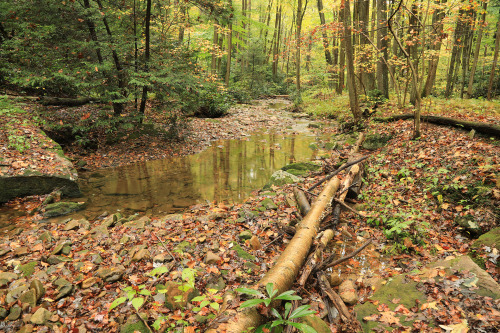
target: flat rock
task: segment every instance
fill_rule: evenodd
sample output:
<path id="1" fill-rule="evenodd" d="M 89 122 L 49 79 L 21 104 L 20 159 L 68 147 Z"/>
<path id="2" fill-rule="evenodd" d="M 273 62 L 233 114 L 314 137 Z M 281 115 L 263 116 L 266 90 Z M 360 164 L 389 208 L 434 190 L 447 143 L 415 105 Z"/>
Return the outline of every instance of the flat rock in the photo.
<path id="1" fill-rule="evenodd" d="M 103 268 L 102 268 L 96 271 L 96 276 L 97 276 L 106 282 L 114 282 L 119 280 L 122 278 L 125 271 L 126 270 L 122 267 L 118 266 L 119 267 Z"/>
<path id="2" fill-rule="evenodd" d="M 35 290 L 31 289 L 30 289 L 26 291 L 19 297 L 19 300 L 22 302 L 20 303 L 25 303 L 29 304 L 33 309 L 36 306 L 37 300 L 36 294 Z"/>
<path id="3" fill-rule="evenodd" d="M 82 202 L 61 202 L 63 201 L 51 204 L 50 204 L 45 207 L 45 211 L 43 214 L 43 218 L 48 218 L 60 216 L 72 213 L 80 210 L 84 208 L 86 203 Z"/>
<path id="4" fill-rule="evenodd" d="M 244 231 L 243 231 L 238 235 L 240 236 L 238 236 L 240 240 L 246 240 L 251 239 L 253 235 L 250 231 L 246 230 Z"/>
<path id="5" fill-rule="evenodd" d="M 12 307 L 11 308 L 9 314 L 7 318 L 8 320 L 13 321 L 19 319 L 22 313 L 22 308 L 16 305 Z"/>
<path id="6" fill-rule="evenodd" d="M 83 281 L 82 280 L 81 287 L 82 289 L 86 289 L 91 287 L 97 284 L 101 281 L 101 279 L 97 277 L 92 277 L 87 279 Z"/>
<path id="7" fill-rule="evenodd" d="M 39 280 L 36 279 L 32 281 L 29 288 L 35 291 L 37 301 L 38 301 L 45 295 L 45 291 L 46 291 L 43 285 Z"/>
<path id="8" fill-rule="evenodd" d="M 221 258 L 213 252 L 209 251 L 206 255 L 204 262 L 207 264 L 216 264 Z"/>
<path id="9" fill-rule="evenodd" d="M 250 246 L 253 250 L 258 250 L 262 249 L 262 246 L 258 237 L 254 235 L 254 236 L 251 237 L 249 242 Z"/>
<path id="10" fill-rule="evenodd" d="M 137 251 L 136 251 L 134 255 L 131 260 L 134 262 L 150 259 L 151 257 L 150 251 L 146 249 L 141 249 Z"/>
<path id="11" fill-rule="evenodd" d="M 51 318 L 52 314 L 51 312 L 46 309 L 42 307 L 40 307 L 31 317 L 30 321 L 32 324 L 39 325 L 44 325 Z"/>
<path id="12" fill-rule="evenodd" d="M 345 280 L 340 284 L 339 289 L 339 295 L 346 304 L 351 305 L 355 304 L 358 302 L 359 298 L 357 294 L 356 287 L 353 281 L 349 280 Z"/>
<path id="13" fill-rule="evenodd" d="M 80 228 L 80 222 L 77 220 L 72 219 L 67 223 L 63 229 L 65 231 L 75 230 Z"/>

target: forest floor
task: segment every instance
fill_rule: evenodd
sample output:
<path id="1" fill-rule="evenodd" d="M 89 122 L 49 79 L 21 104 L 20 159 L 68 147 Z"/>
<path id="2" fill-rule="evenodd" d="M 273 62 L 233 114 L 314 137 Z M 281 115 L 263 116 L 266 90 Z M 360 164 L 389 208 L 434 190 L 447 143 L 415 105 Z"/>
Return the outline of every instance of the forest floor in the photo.
<path id="1" fill-rule="evenodd" d="M 210 326 L 229 319 L 217 311 L 220 307 L 229 312 L 239 307 L 238 296 L 234 302 L 223 303 L 222 298 L 228 291 L 257 282 L 270 267 L 292 238 L 285 231 L 287 226 L 301 218 L 297 208 L 289 200 L 294 186 L 288 185 L 268 191 L 257 191 L 244 202 L 234 205 L 222 203 L 199 204 L 184 213 L 161 217 L 104 215 L 92 221 L 66 219 L 61 223 L 48 223 L 36 210 L 46 196 L 11 201 L 3 207 L 33 212 L 19 218 L 0 239 L 0 317 L 8 317 L 0 323 L 0 329 L 7 332 L 20 330 L 75 332 L 118 332 L 136 311 L 142 313 L 149 325 L 164 315 L 163 329 L 184 328 L 184 332 L 204 331 Z M 342 276 L 356 275 L 359 302 L 368 302 L 373 289 L 364 278 L 386 279 L 411 272 L 437 260 L 474 252 L 474 258 L 499 283 L 498 249 L 490 246 L 473 247 L 474 237 L 456 223 L 458 218 L 472 218 L 483 232 L 498 226 L 500 197 L 500 148 L 498 139 L 478 136 L 471 137 L 467 132 L 451 128 L 424 124 L 421 139 L 412 140 L 412 121 L 400 121 L 386 124 L 367 122 L 364 131 L 368 134 L 379 134 L 388 141 L 382 148 L 361 151 L 371 156 L 365 163 L 366 176 L 360 198 L 351 202 L 361 215 L 346 211 L 342 213 L 342 223 L 336 227 L 331 249 L 339 256 L 349 253 L 370 238 L 374 243 L 361 254 L 338 267 Z M 198 151 L 214 139 L 242 137 L 266 126 L 285 130 L 293 120 L 284 121 L 268 106 L 246 106 L 235 109 L 228 117 L 212 120 L 193 119 L 190 124 L 197 130 L 182 141 L 157 140 L 157 132 L 109 145 L 104 134 L 98 138 L 97 150 L 79 150 L 73 146 L 66 151 L 75 161 L 86 161 L 85 168 L 94 169 Z M 499 300 L 477 295 L 461 296 L 438 281 L 429 280 L 425 282 L 426 304 L 396 310 L 418 319 L 408 323 L 387 319 L 388 309 L 379 303 L 381 315 L 366 319 L 387 324 L 397 331 L 424 331 L 447 332 L 465 326 L 472 331 L 496 332 L 499 328 Z M 338 135 L 338 146 L 331 153 L 331 158 L 323 161 L 323 173 L 312 174 L 302 180 L 298 187 L 305 189 L 329 172 L 348 154 L 357 133 L 342 133 L 333 121 L 319 118 L 317 131 Z M 451 117 L 499 124 L 500 116 L 495 110 L 457 110 L 435 104 L 437 112 Z M 160 306 L 172 295 L 155 292 L 159 284 L 178 291 L 178 285 L 197 289 L 203 300 Z M 324 299 L 318 289 L 294 287 L 305 303 L 322 316 L 326 316 Z M 108 307 L 128 289 L 148 298 L 135 312 L 133 304 L 122 304 L 110 311 Z M 86 117 L 90 109 L 85 108 L 58 119 L 64 123 L 72 116 Z M 377 112 L 380 116 L 403 111 L 389 104 Z M 342 326 L 331 322 L 331 331 L 342 331 Z M 153 269 L 162 265 L 169 269 L 150 274 Z M 464 272 L 457 272 L 450 280 L 456 279 Z M 308 194 L 311 201 L 316 197 Z"/>

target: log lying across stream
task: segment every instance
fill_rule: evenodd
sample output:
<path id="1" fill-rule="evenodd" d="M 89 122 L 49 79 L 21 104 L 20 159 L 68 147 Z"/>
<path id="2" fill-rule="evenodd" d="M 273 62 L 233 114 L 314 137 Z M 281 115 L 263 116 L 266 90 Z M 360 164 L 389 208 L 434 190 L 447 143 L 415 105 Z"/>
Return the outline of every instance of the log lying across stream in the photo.
<path id="1" fill-rule="evenodd" d="M 478 122 L 473 122 L 438 116 L 427 115 L 425 116 L 421 116 L 422 121 L 439 125 L 446 125 L 469 130 L 475 129 L 474 130 L 479 133 L 500 137 L 500 126 Z M 403 114 L 382 118 L 373 118 L 374 121 L 381 122 L 389 122 L 401 120 L 413 119 L 415 115 L 411 114 Z"/>

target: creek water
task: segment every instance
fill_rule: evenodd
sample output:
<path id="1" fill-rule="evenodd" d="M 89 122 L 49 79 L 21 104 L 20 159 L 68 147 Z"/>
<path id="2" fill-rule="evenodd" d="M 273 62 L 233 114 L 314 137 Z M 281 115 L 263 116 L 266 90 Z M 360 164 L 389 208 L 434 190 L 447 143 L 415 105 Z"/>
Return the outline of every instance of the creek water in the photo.
<path id="1" fill-rule="evenodd" d="M 156 215 L 181 211 L 199 202 L 213 201 L 242 202 L 252 191 L 262 188 L 268 181 L 273 172 L 290 163 L 298 161 L 308 161 L 316 159 L 319 152 L 315 148 L 316 137 L 311 132 L 303 132 L 299 134 L 290 134 L 264 133 L 237 140 L 226 140 L 213 142 L 211 146 L 203 152 L 188 156 L 149 161 L 121 167 L 105 169 L 99 171 L 80 174 L 80 186 L 87 202 L 86 215 L 97 214 L 105 211 L 112 212 L 118 210 L 126 213 L 141 212 Z"/>

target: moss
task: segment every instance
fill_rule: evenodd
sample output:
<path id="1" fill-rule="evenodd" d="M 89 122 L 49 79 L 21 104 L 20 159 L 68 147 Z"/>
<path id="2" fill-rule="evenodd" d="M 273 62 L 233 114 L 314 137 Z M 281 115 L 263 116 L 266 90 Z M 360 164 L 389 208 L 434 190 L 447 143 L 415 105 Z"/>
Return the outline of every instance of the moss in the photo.
<path id="1" fill-rule="evenodd" d="M 137 332 L 146 333 L 150 333 L 150 331 L 146 326 L 137 316 L 138 315 L 134 315 L 129 318 L 129 320 L 121 327 L 120 332 L 121 333 L 133 333 Z"/>
<path id="2" fill-rule="evenodd" d="M 363 149 L 374 150 L 384 147 L 388 142 L 391 138 L 391 136 L 377 133 L 373 134 L 371 134 L 367 135 L 365 140 L 362 145 Z"/>
<path id="3" fill-rule="evenodd" d="M 403 274 L 395 277 L 373 295 L 370 299 L 378 301 L 378 304 L 386 304 L 392 312 L 400 304 L 408 308 L 415 306 L 417 298 L 422 303 L 426 303 L 426 296 L 421 292 L 416 289 L 418 283 L 413 281 L 405 281 Z M 363 304 L 357 305 L 355 309 L 357 317 L 361 324 L 364 332 L 373 332 L 375 328 L 382 324 L 380 322 L 370 321 L 364 321 L 363 318 L 374 314 L 378 314 L 377 306 L 370 302 L 366 302 Z M 395 313 L 394 315 L 400 318 L 401 324 L 405 326 L 411 326 L 412 321 L 405 321 L 406 317 L 404 315 Z M 395 298 L 399 298 L 400 302 L 396 305 L 391 301 Z M 383 329 L 387 330 L 391 330 L 391 328 L 384 326 Z"/>
<path id="4" fill-rule="evenodd" d="M 496 247 L 494 248 L 500 249 L 500 227 L 497 227 L 482 235 L 473 243 L 472 248 L 477 249 L 481 248 L 483 246 Z"/>
<path id="5" fill-rule="evenodd" d="M 313 163 L 307 162 L 298 162 L 300 163 L 296 163 L 288 164 L 280 169 L 296 176 L 301 176 L 306 174 L 311 171 L 315 171 L 321 168 L 322 167 L 318 165 Z"/>
<path id="6" fill-rule="evenodd" d="M 82 209 L 85 207 L 85 203 L 71 202 L 55 202 L 57 203 L 50 204 L 46 206 L 46 209 L 43 215 L 45 218 L 49 218 L 59 216 L 65 215 Z"/>
<path id="7" fill-rule="evenodd" d="M 239 257 L 242 259 L 254 261 L 256 260 L 255 256 L 252 255 L 245 251 L 238 243 L 234 242 L 233 243 L 233 248 L 237 253 L 238 257 Z"/>
<path id="8" fill-rule="evenodd" d="M 34 261 L 20 266 L 19 268 L 25 278 L 31 276 L 34 272 L 38 262 Z"/>

